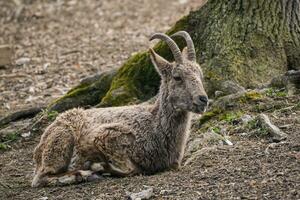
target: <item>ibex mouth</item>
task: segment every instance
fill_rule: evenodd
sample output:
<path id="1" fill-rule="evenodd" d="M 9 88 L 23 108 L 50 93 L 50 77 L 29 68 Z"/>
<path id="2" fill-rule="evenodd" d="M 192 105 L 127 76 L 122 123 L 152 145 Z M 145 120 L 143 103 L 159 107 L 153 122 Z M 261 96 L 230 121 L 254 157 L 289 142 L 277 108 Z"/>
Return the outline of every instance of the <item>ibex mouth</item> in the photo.
<path id="1" fill-rule="evenodd" d="M 198 114 L 202 114 L 206 111 L 207 107 L 208 106 L 198 105 L 194 105 L 192 111 L 193 112 Z"/>

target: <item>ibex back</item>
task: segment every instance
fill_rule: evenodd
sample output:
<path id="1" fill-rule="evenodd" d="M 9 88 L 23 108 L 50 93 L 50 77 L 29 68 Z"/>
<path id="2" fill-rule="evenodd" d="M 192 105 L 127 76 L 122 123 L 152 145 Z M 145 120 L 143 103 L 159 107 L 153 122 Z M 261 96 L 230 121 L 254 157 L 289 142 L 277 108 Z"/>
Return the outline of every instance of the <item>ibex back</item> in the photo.
<path id="1" fill-rule="evenodd" d="M 149 50 L 152 62 L 161 77 L 161 84 L 157 100 L 154 105 L 140 105 L 120 107 L 87 109 L 73 109 L 62 114 L 47 128 L 34 152 L 34 158 L 36 165 L 34 176 L 32 183 L 32 187 L 51 185 L 69 184 L 93 180 L 99 178 L 101 174 L 106 173 L 115 176 L 129 176 L 137 174 L 151 174 L 173 168 L 178 168 L 182 160 L 187 139 L 189 135 L 190 123 L 190 112 L 203 113 L 207 107 L 208 99 L 202 83 L 203 76 L 200 67 L 196 61 L 196 55 L 193 43 L 188 33 L 181 31 L 172 36 L 182 36 L 186 41 L 188 47 L 182 52 L 169 36 L 159 33 L 154 34 L 151 39 L 160 39 L 166 42 L 173 54 L 175 62 L 171 63 L 158 55 L 151 49 Z"/>

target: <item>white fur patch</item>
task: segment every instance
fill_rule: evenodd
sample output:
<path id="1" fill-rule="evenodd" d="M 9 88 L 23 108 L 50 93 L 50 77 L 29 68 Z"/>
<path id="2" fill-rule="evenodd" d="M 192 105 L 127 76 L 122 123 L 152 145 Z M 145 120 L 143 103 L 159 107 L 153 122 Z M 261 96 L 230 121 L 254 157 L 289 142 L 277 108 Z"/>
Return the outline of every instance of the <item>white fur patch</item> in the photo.
<path id="1" fill-rule="evenodd" d="M 70 184 L 76 182 L 76 177 L 73 175 L 66 175 L 58 178 L 58 182 L 65 184 Z"/>
<path id="2" fill-rule="evenodd" d="M 103 171 L 104 171 L 104 168 L 102 164 L 100 163 L 93 163 L 91 166 L 91 170 L 96 172 Z"/>
<path id="3" fill-rule="evenodd" d="M 82 177 L 86 177 L 91 176 L 93 172 L 89 170 L 79 170 L 78 172 L 80 173 Z"/>

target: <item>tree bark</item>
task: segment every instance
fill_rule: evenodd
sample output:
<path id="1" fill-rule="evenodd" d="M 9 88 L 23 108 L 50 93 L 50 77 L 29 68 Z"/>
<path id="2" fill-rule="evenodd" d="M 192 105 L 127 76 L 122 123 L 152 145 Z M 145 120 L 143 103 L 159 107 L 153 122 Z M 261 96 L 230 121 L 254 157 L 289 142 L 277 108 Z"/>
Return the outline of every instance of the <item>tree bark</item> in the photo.
<path id="1" fill-rule="evenodd" d="M 252 88 L 269 81 L 274 77 L 284 73 L 285 71 L 293 69 L 300 69 L 300 0 L 209 0 L 205 5 L 177 22 L 174 26 L 167 34 L 171 34 L 180 30 L 185 30 L 189 32 L 195 44 L 197 55 L 197 59 L 204 71 L 206 89 L 211 96 L 220 86 L 225 81 L 229 80 L 237 83 L 247 88 Z M 100 97 L 96 95 L 96 100 L 85 102 L 81 102 L 81 106 L 88 104 L 98 104 L 101 106 L 113 106 L 124 105 L 133 102 L 145 101 L 155 95 L 158 90 L 159 84 L 159 77 L 151 64 L 148 52 L 144 52 L 131 56 L 114 76 L 108 91 L 104 90 L 106 94 Z M 164 43 L 160 42 L 154 48 L 159 54 L 172 61 L 172 54 Z M 83 96 L 86 89 L 90 91 L 88 85 L 77 94 Z M 177 40 L 181 49 L 184 44 L 182 40 Z M 101 88 L 101 81 L 97 80 L 98 88 Z M 64 98 L 55 102 L 61 104 Z M 55 103 L 51 106 L 55 108 Z M 76 102 L 76 94 L 74 100 Z M 68 101 L 72 100 L 68 97 Z"/>

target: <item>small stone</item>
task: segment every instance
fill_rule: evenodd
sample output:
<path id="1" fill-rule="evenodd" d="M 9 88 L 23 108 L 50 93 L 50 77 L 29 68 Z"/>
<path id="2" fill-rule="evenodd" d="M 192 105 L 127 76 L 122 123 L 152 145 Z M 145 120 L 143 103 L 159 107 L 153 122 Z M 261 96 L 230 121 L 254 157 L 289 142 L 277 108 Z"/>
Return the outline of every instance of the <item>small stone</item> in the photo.
<path id="1" fill-rule="evenodd" d="M 32 86 L 30 86 L 29 89 L 29 93 L 33 94 L 34 92 L 35 94 L 35 88 Z"/>
<path id="2" fill-rule="evenodd" d="M 173 190 L 161 190 L 160 193 L 160 195 L 167 195 L 173 192 L 171 191 Z"/>
<path id="3" fill-rule="evenodd" d="M 153 188 L 151 187 L 147 189 L 137 193 L 128 193 L 127 196 L 129 196 L 129 199 L 134 200 L 145 200 L 150 199 L 153 195 Z"/>
<path id="4" fill-rule="evenodd" d="M 246 114 L 244 115 L 240 118 L 240 119 L 243 124 L 247 124 L 249 121 L 253 120 L 253 117 L 250 115 Z"/>
<path id="5" fill-rule="evenodd" d="M 241 136 L 248 136 L 249 134 L 245 132 L 240 133 Z"/>
<path id="6" fill-rule="evenodd" d="M 29 58 L 23 57 L 25 58 L 20 58 L 16 60 L 16 65 L 20 66 L 23 65 L 27 64 L 32 60 Z"/>
<path id="7" fill-rule="evenodd" d="M 30 130 L 29 132 L 23 133 L 22 132 L 21 137 L 26 138 L 30 136 L 31 134 Z"/>

